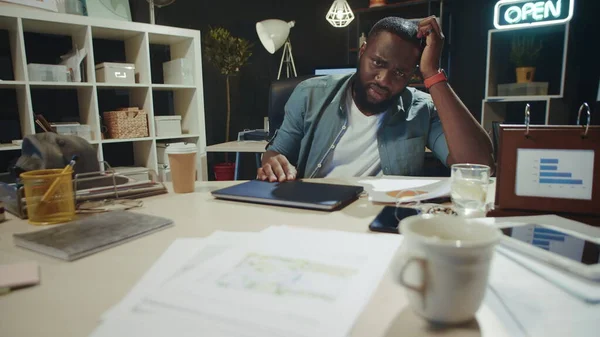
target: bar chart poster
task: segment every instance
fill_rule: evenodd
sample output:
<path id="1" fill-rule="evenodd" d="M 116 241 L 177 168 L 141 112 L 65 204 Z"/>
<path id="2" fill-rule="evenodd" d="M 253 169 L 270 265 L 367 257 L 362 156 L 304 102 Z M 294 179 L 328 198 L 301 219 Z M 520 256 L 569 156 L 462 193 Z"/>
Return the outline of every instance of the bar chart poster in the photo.
<path id="1" fill-rule="evenodd" d="M 546 197 L 570 199 L 591 200 L 592 196 L 594 154 L 594 150 L 517 149 L 517 162 L 515 194 L 519 196 Z"/>
<path id="2" fill-rule="evenodd" d="M 511 237 L 516 239 L 533 245 L 539 248 L 556 253 L 563 256 L 576 261 L 581 261 L 585 244 L 585 240 L 571 236 L 567 234 L 544 227 L 536 225 L 530 225 L 528 226 L 517 226 L 512 229 Z"/>

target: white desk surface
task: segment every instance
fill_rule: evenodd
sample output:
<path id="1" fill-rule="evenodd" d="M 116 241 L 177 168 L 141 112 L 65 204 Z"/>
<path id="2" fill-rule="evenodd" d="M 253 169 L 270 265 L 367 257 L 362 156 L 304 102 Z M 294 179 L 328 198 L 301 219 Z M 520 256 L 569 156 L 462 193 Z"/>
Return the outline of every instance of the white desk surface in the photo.
<path id="1" fill-rule="evenodd" d="M 195 193 L 188 194 L 176 194 L 172 193 L 146 198 L 140 212 L 173 218 L 175 226 L 72 262 L 66 262 L 13 246 L 12 233 L 32 231 L 40 229 L 8 214 L 8 221 L 0 224 L 0 263 L 11 263 L 34 260 L 40 264 L 41 285 L 17 290 L 0 297 L 0 336 L 13 337 L 26 337 L 49 336 L 64 337 L 89 335 L 97 326 L 99 317 L 108 309 L 122 299 L 175 239 L 185 237 L 204 237 L 216 230 L 233 231 L 260 231 L 271 225 L 283 224 L 368 233 L 368 224 L 384 206 L 373 204 L 363 197 L 341 210 L 332 213 L 218 200 L 214 199 L 209 191 L 240 182 L 198 182 Z M 464 326 L 441 330 L 432 329 L 408 308 L 403 289 L 387 273 L 355 325 L 351 336 L 461 336 L 507 336 L 498 322 L 487 322 L 485 334 L 476 321 Z M 375 235 L 391 235 L 387 234 L 371 233 Z"/>
<path id="2" fill-rule="evenodd" d="M 206 152 L 245 152 L 262 153 L 266 152 L 265 148 L 267 144 L 267 141 L 259 141 L 248 140 L 244 141 L 233 141 L 211 145 L 206 147 Z"/>

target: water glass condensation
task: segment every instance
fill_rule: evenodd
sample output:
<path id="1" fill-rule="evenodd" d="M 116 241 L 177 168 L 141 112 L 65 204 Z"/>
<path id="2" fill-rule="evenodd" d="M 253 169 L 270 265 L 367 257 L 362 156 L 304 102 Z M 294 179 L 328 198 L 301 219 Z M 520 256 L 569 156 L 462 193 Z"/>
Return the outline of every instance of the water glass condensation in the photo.
<path id="1" fill-rule="evenodd" d="M 451 198 L 456 212 L 460 215 L 470 217 L 485 216 L 487 204 L 486 204 L 491 168 L 485 165 L 471 164 L 454 164 L 451 168 Z"/>

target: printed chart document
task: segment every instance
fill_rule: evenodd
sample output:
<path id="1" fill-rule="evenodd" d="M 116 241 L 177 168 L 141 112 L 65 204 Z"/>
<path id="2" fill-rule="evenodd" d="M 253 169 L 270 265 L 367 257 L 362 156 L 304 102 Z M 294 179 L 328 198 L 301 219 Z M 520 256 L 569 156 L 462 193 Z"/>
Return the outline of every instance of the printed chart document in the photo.
<path id="1" fill-rule="evenodd" d="M 222 253 L 233 245 L 237 245 L 251 237 L 259 234 L 248 232 L 232 232 L 216 231 L 207 238 L 181 238 L 174 241 L 145 274 L 138 283 L 126 296 L 123 300 L 108 311 L 101 318 L 106 319 L 123 314 L 127 313 L 137 306 L 139 306 L 141 301 L 149 294 L 164 286 L 170 280 L 181 275 L 194 266 Z"/>
<path id="2" fill-rule="evenodd" d="M 178 327 L 171 334 L 197 336 L 199 330 L 205 335 L 220 336 L 347 336 L 383 276 L 401 241 L 398 236 L 375 236 L 370 234 L 293 228 L 285 226 L 276 226 L 259 233 L 223 233 L 200 240 L 196 248 L 187 241 L 188 259 L 179 265 L 161 269 L 171 275 L 167 278 L 156 270 L 148 272 L 138 285 L 123 301 L 108 312 L 92 336 L 138 335 L 153 336 L 165 335 L 164 326 Z M 183 249 L 171 249 L 172 257 L 183 254 Z M 163 278 L 158 283 L 150 278 Z"/>

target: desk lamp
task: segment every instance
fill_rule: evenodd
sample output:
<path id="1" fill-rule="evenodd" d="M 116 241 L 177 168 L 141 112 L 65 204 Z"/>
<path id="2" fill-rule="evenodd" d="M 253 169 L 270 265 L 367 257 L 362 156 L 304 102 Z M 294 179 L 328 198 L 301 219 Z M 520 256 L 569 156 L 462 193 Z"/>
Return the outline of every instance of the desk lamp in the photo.
<path id="1" fill-rule="evenodd" d="M 291 72 L 295 78 L 297 75 L 292 52 L 291 43 L 289 37 L 290 29 L 295 26 L 295 21 L 286 22 L 278 19 L 268 19 L 256 23 L 256 30 L 262 44 L 269 53 L 273 54 L 282 46 L 284 46 L 279 68 L 277 79 L 280 79 L 282 67 L 284 62 L 286 63 L 286 74 L 289 79 Z"/>

